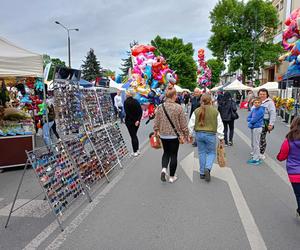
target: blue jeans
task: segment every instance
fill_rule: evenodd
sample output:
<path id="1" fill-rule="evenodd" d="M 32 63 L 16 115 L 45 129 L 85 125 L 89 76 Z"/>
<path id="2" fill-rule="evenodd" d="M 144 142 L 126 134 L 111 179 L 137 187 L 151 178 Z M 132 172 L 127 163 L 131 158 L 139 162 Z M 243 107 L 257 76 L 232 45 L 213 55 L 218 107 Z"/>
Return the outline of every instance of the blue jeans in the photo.
<path id="1" fill-rule="evenodd" d="M 50 130 L 54 123 L 54 121 L 52 121 L 48 123 L 45 122 L 43 125 L 43 137 L 45 144 L 49 146 L 51 143 Z"/>
<path id="2" fill-rule="evenodd" d="M 211 170 L 216 156 L 216 134 L 204 132 L 196 132 L 196 139 L 197 143 L 199 160 L 200 168 L 200 174 L 204 176 L 204 170 L 207 169 Z"/>

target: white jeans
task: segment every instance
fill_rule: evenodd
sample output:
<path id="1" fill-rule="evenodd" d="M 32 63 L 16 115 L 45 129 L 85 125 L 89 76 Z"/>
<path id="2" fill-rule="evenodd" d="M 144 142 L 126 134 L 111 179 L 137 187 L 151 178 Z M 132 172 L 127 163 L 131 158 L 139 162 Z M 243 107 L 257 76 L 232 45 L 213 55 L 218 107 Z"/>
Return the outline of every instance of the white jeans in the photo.
<path id="1" fill-rule="evenodd" d="M 253 155 L 253 160 L 259 160 L 260 158 L 260 139 L 262 131 L 262 128 L 253 128 L 255 129 L 251 129 L 251 144 Z"/>

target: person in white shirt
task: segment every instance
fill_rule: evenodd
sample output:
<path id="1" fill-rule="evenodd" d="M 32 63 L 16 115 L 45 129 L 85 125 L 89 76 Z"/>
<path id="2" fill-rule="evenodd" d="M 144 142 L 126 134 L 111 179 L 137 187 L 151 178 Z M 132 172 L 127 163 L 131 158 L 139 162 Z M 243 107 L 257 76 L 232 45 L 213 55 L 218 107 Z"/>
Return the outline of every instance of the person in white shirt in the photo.
<path id="1" fill-rule="evenodd" d="M 114 98 L 114 105 L 117 111 L 118 116 L 120 119 L 122 124 L 123 122 L 124 124 L 123 108 L 123 103 L 121 95 L 121 91 L 119 90 L 118 89 L 117 94 Z"/>

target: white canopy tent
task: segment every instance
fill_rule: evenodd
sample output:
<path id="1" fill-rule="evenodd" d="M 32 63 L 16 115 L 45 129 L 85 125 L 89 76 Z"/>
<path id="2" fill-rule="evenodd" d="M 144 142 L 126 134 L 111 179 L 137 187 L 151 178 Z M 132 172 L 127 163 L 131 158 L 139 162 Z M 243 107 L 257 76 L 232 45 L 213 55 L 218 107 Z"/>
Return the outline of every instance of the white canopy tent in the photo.
<path id="1" fill-rule="evenodd" d="M 278 82 L 268 82 L 264 84 L 255 88 L 253 88 L 253 89 L 254 92 L 258 92 L 260 89 L 264 88 L 268 90 L 269 91 L 278 91 Z"/>
<path id="2" fill-rule="evenodd" d="M 185 88 L 181 90 L 184 92 L 186 92 L 190 93 L 192 92 L 188 89 Z"/>
<path id="3" fill-rule="evenodd" d="M 119 84 L 110 78 L 109 77 L 110 82 L 109 83 L 109 88 L 111 92 L 116 92 L 118 90 L 124 91 L 127 89 L 122 88 L 122 84 Z"/>
<path id="4" fill-rule="evenodd" d="M 20 76 L 25 77 L 43 77 L 43 60 L 42 55 L 37 54 L 24 49 L 19 47 L 0 37 L 0 77 L 15 77 Z"/>
<path id="5" fill-rule="evenodd" d="M 237 79 L 235 80 L 230 84 L 225 87 L 224 88 L 225 91 L 234 90 L 251 90 L 252 88 L 243 84 L 238 80 Z"/>
<path id="6" fill-rule="evenodd" d="M 224 86 L 222 85 L 218 86 L 217 86 L 209 90 L 212 92 L 215 92 L 219 90 Z"/>

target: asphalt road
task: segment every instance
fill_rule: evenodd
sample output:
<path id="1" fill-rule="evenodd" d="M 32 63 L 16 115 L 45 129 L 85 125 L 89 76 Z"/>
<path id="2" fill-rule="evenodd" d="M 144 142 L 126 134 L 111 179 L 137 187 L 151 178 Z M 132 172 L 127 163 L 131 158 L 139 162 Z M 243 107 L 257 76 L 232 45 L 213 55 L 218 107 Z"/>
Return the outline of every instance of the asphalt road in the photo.
<path id="1" fill-rule="evenodd" d="M 160 182 L 161 151 L 149 148 L 147 141 L 151 126 L 141 126 L 139 133 L 141 144 L 144 145 L 141 156 L 133 160 L 122 170 L 114 172 L 113 182 L 96 188 L 92 195 L 93 202 L 88 204 L 83 201 L 66 219 L 64 233 L 59 231 L 50 213 L 38 218 L 26 216 L 13 217 L 10 227 L 6 231 L 0 228 L 0 249 L 32 249 L 36 248 L 41 249 L 299 249 L 300 241 L 299 235 L 300 223 L 295 217 L 296 202 L 284 171 L 284 165 L 273 160 L 288 129 L 284 123 L 277 122 L 274 130 L 268 137 L 267 160 L 260 166 L 250 166 L 246 164 L 249 154 L 249 132 L 245 121 L 246 111 L 240 111 L 240 118 L 236 123 L 236 130 L 233 147 L 226 148 L 227 168 L 222 169 L 215 165 L 212 174 L 212 181 L 207 183 L 199 179 L 197 152 L 190 144 L 181 146 L 179 156 L 178 181 L 172 184 Z M 0 199 L 4 197 L 0 204 L 11 202 L 10 195 L 4 195 L 7 188 L 14 189 L 13 179 L 20 175 L 20 171 L 11 171 L 0 174 Z M 33 181 L 30 177 L 20 197 L 28 197 L 32 190 L 36 190 Z M 0 209 L 0 224 L 4 222 L 5 216 L 1 216 L 1 204 Z M 124 126 L 124 136 L 129 140 Z"/>

